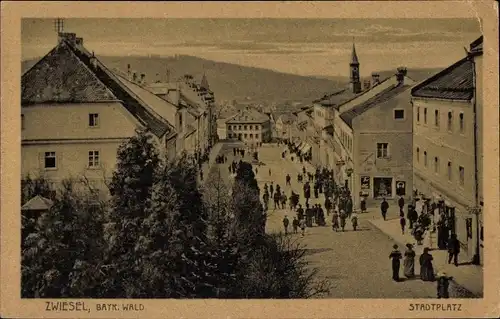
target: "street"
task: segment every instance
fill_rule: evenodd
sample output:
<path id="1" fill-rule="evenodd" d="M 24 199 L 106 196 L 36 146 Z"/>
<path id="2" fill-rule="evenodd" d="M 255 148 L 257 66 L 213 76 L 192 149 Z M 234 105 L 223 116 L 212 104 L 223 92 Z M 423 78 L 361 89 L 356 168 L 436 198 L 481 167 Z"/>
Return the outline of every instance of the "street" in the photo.
<path id="1" fill-rule="evenodd" d="M 389 257 L 394 242 L 386 235 L 371 225 L 367 220 L 376 218 L 380 218 L 377 207 L 369 208 L 368 213 L 360 214 L 359 228 L 357 232 L 352 231 L 351 223 L 347 222 L 345 232 L 334 232 L 331 228 L 331 217 L 327 216 L 327 226 L 307 228 L 305 238 L 298 235 L 291 235 L 302 243 L 307 250 L 307 259 L 312 267 L 319 268 L 319 275 L 329 281 L 331 291 L 328 298 L 436 298 L 436 283 L 424 282 L 418 279 L 396 282 L 391 280 L 391 263 Z M 289 197 L 292 189 L 300 194 L 300 203 L 304 206 L 302 184 L 297 182 L 297 173 L 302 170 L 302 165 L 296 162 L 292 162 L 289 157 L 282 159 L 281 153 L 285 147 L 267 145 L 259 149 L 259 159 L 266 164 L 258 168 L 257 179 L 262 190 L 264 185 L 273 181 L 274 185 L 279 184 Z M 286 209 L 274 211 L 271 203 L 266 226 L 266 232 L 276 232 L 283 231 L 282 220 L 286 214 L 291 221 L 296 214 Z M 395 218 L 398 214 L 398 208 L 392 206 L 388 214 L 388 218 Z M 285 187 L 285 177 L 288 172 L 292 178 L 291 186 Z M 324 204 L 324 198 L 321 193 L 319 199 L 312 199 L 312 203 Z M 461 296 L 465 293 L 451 290 L 451 297 Z M 400 251 L 404 252 L 405 247 L 400 247 Z M 418 275 L 419 266 L 415 268 Z M 404 273 L 401 268 L 400 277 Z"/>

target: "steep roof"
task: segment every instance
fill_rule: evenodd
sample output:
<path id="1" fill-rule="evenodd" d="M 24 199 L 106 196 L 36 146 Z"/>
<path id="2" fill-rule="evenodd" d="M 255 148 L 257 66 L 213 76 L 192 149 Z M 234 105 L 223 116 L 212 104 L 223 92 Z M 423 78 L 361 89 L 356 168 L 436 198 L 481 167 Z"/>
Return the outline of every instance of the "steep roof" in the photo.
<path id="1" fill-rule="evenodd" d="M 351 58 L 351 60 L 350 64 L 355 64 L 359 65 L 359 62 L 355 47 L 355 44 L 353 43 Z"/>
<path id="2" fill-rule="evenodd" d="M 350 127 L 352 128 L 352 123 L 354 118 L 383 103 L 387 101 L 405 91 L 411 87 L 411 85 L 403 84 L 397 85 L 392 85 L 388 88 L 377 94 L 371 98 L 347 111 L 340 114 L 341 119 Z"/>
<path id="3" fill-rule="evenodd" d="M 53 205 L 53 201 L 44 197 L 38 195 L 32 198 L 21 207 L 21 210 L 26 211 L 38 211 L 49 210 Z"/>
<path id="4" fill-rule="evenodd" d="M 152 94 L 146 90 L 140 90 L 122 81 L 119 76 L 115 74 L 81 45 L 64 38 L 60 43 L 22 76 L 21 82 L 22 105 L 27 106 L 32 104 L 49 103 L 83 103 L 109 101 L 119 101 L 140 123 L 148 128 L 154 135 L 161 137 L 166 134 L 171 135 L 175 134 L 174 128 L 167 119 L 161 116 L 148 106 Z M 96 60 L 95 66 L 91 64 L 92 57 Z"/>
<path id="5" fill-rule="evenodd" d="M 474 91 L 474 81 L 473 77 L 474 67 L 473 62 L 469 57 L 465 57 L 452 65 L 417 85 L 411 91 L 413 97 L 433 98 L 459 100 L 468 100 L 472 99 Z"/>
<path id="6" fill-rule="evenodd" d="M 208 81 L 206 77 L 206 75 L 204 72 L 200 85 L 200 87 L 204 89 L 209 90 L 209 86 Z"/>
<path id="7" fill-rule="evenodd" d="M 75 55 L 66 42 L 62 42 L 54 48 L 31 68 L 22 75 L 21 82 L 21 102 L 23 106 L 34 104 L 49 103 L 90 103 L 97 102 L 114 101 L 118 100 L 113 94 L 86 65 Z"/>
<path id="8" fill-rule="evenodd" d="M 265 115 L 261 113 L 256 110 L 252 109 L 249 108 L 241 111 L 234 116 L 229 120 L 225 123 L 231 124 L 242 123 L 261 123 L 265 122 L 269 120 L 268 116 Z"/>

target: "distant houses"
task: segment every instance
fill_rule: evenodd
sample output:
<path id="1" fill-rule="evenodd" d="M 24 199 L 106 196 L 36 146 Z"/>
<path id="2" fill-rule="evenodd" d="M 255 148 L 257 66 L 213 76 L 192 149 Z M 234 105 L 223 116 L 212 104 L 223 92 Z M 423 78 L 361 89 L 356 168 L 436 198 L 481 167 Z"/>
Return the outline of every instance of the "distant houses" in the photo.
<path id="1" fill-rule="evenodd" d="M 226 121 L 226 129 L 227 139 L 234 140 L 240 140 L 250 147 L 255 147 L 271 140 L 271 124 L 268 116 L 252 108 L 249 107 L 243 110 L 242 110 Z"/>
<path id="2" fill-rule="evenodd" d="M 118 146 L 136 134 L 135 130 L 141 128 L 149 131 L 158 144 L 161 155 L 166 159 L 175 159 L 184 149 L 193 154 L 207 152 L 213 141 L 213 121 L 209 109 L 213 102 L 213 92 L 201 87 L 194 90 L 180 89 L 177 100 L 171 100 L 145 86 L 144 75 L 139 76 L 131 72 L 123 73 L 111 70 L 84 47 L 83 39 L 72 33 L 60 33 L 57 45 L 39 61 L 22 75 L 21 84 L 21 115 L 22 137 L 21 141 L 22 163 L 21 180 L 27 176 L 42 176 L 55 185 L 65 178 L 73 177 L 79 179 L 83 179 L 95 189 L 105 190 L 115 166 Z M 186 87 L 193 83 L 182 82 Z"/>

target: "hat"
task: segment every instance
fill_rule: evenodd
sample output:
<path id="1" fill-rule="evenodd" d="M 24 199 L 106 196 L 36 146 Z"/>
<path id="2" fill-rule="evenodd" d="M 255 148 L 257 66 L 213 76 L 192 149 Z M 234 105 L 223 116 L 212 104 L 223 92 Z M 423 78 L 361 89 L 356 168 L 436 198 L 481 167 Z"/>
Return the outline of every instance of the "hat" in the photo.
<path id="1" fill-rule="evenodd" d="M 413 245 L 411 243 L 407 243 L 406 246 L 408 248 L 413 248 Z"/>
<path id="2" fill-rule="evenodd" d="M 442 271 L 441 271 L 437 273 L 437 277 L 447 277 L 447 276 L 446 272 Z"/>
<path id="3" fill-rule="evenodd" d="M 398 245 L 396 244 L 394 244 L 393 247 L 393 249 L 398 249 Z"/>

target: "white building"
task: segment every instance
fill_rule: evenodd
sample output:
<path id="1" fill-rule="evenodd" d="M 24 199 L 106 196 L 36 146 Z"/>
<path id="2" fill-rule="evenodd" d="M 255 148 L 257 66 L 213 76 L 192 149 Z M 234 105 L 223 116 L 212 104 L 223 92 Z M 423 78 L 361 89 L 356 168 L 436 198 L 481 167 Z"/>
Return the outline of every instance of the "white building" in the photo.
<path id="1" fill-rule="evenodd" d="M 55 184 L 68 177 L 87 178 L 92 186 L 98 189 L 105 189 L 105 181 L 110 179 L 115 166 L 118 146 L 134 135 L 137 128 L 145 128 L 151 132 L 159 146 L 161 154 L 167 158 L 175 157 L 177 144 L 176 107 L 122 76 L 115 74 L 104 65 L 91 53 L 84 48 L 82 38 L 78 38 L 74 33 L 60 33 L 58 45 L 30 69 L 21 76 L 21 114 L 22 138 L 21 142 L 22 180 L 26 175 L 42 176 Z"/>
<path id="2" fill-rule="evenodd" d="M 412 99 L 414 114 L 413 128 L 414 148 L 414 188 L 427 197 L 444 200 L 448 210 L 455 222 L 452 231 L 456 233 L 463 247 L 464 252 L 477 261 L 482 253 L 482 240 L 480 235 L 482 227 L 482 214 L 475 215 L 470 208 L 479 207 L 482 201 L 482 163 L 483 159 L 482 142 L 483 137 L 482 116 L 482 36 L 471 44 L 471 52 L 459 61 L 419 84 L 412 91 Z"/>

